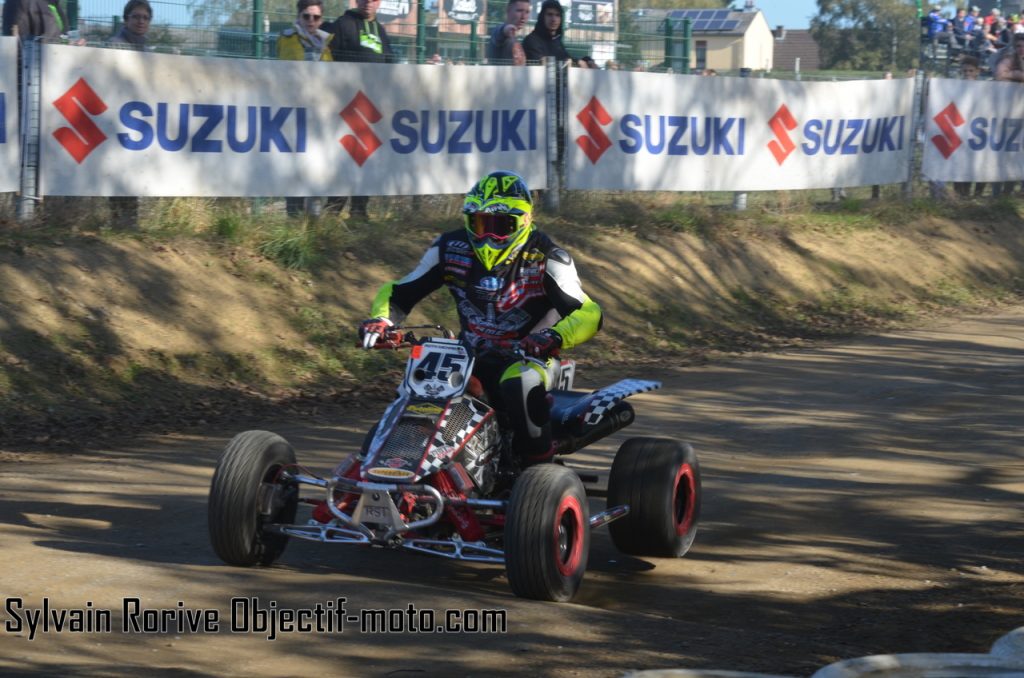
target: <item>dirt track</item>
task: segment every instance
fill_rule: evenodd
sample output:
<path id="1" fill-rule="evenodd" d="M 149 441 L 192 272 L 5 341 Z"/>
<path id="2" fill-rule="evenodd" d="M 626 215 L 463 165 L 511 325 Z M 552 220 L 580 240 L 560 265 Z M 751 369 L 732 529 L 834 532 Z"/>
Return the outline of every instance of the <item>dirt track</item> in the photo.
<path id="1" fill-rule="evenodd" d="M 215 459 L 229 435 L 151 437 L 117 450 L 83 450 L 72 456 L 0 451 L 0 562 L 3 622 L 11 624 L 10 599 L 20 597 L 25 606 L 112 609 L 114 632 L 83 634 L 0 630 L 0 672 L 72 675 L 483 675 L 506 674 L 613 676 L 640 668 L 715 668 L 807 675 L 832 660 L 874 653 L 928 651 L 982 652 L 1000 635 L 1024 623 L 1024 434 L 1024 308 L 1011 313 L 831 347 L 660 373 L 665 389 L 636 399 L 638 421 L 628 434 L 677 436 L 694 442 L 703 464 L 705 497 L 702 527 L 692 552 L 680 561 L 635 559 L 617 554 L 603 530 L 594 539 L 587 578 L 574 605 L 541 604 L 512 598 L 499 567 L 456 563 L 417 555 L 294 542 L 274 569 L 239 570 L 220 565 L 206 543 L 205 496 Z M 227 630 L 232 597 L 251 597 L 286 608 L 307 608 L 345 596 L 348 612 L 371 608 L 506 609 L 507 634 L 362 634 L 352 627 L 339 634 L 284 633 L 272 642 L 262 634 L 232 634 Z M 304 464 L 324 472 L 361 438 L 369 419 L 264 424 L 290 439 Z M 217 633 L 121 634 L 122 600 L 137 596 L 145 608 L 215 609 L 222 623 Z M 626 432 L 571 459 L 575 465 L 605 470 Z M 579 387 L 596 387 L 615 375 L 590 373 L 581 365 Z"/>

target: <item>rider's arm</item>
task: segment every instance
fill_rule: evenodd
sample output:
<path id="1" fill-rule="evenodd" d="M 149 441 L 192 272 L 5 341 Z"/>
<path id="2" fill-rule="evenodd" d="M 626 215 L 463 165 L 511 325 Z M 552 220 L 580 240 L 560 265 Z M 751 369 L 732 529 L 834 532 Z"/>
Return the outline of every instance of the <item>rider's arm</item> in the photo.
<path id="1" fill-rule="evenodd" d="M 374 299 L 370 316 L 386 318 L 396 323 L 401 323 L 419 301 L 433 291 L 441 287 L 443 283 L 442 268 L 440 261 L 441 238 L 438 238 L 425 253 L 415 269 L 400 280 L 388 282 L 381 287 Z"/>
<path id="2" fill-rule="evenodd" d="M 548 252 L 546 263 L 546 274 L 544 279 L 545 293 L 562 318 L 551 327 L 562 337 L 562 348 L 567 349 L 584 342 L 593 337 L 601 327 L 602 319 L 602 312 L 598 304 L 583 292 L 575 266 L 569 254 L 557 247 Z"/>

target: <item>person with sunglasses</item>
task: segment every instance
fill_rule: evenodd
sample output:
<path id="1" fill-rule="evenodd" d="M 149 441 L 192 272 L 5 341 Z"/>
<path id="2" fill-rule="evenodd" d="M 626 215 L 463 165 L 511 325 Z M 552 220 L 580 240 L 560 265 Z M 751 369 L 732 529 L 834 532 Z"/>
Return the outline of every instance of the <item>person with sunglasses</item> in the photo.
<path id="1" fill-rule="evenodd" d="M 461 329 L 460 338 L 477 352 L 475 374 L 481 381 L 492 406 L 506 414 L 514 433 L 513 446 L 524 465 L 550 460 L 553 455 L 547 391 L 555 386 L 559 350 L 572 348 L 594 337 L 602 323 L 602 310 L 583 290 L 571 256 L 533 225 L 533 201 L 525 181 L 513 172 L 493 171 L 470 188 L 463 205 L 464 227 L 439 235 L 414 270 L 403 278 L 383 285 L 372 303 L 371 318 L 360 325 L 359 334 L 363 348 L 372 348 L 394 323 L 401 323 L 419 301 L 444 285 L 455 300 Z M 507 350 L 517 345 L 523 352 L 544 362 L 523 362 Z"/>
<path id="2" fill-rule="evenodd" d="M 297 0 L 297 17 L 293 25 L 281 31 L 277 40 L 277 58 L 284 60 L 321 61 L 329 62 L 333 61 L 331 46 L 334 35 L 321 27 L 324 17 L 322 0 Z M 293 217 L 298 217 L 305 213 L 316 218 L 321 212 L 321 197 L 285 197 L 286 215 Z"/>
<path id="3" fill-rule="evenodd" d="M 283 30 L 277 40 L 277 58 L 284 60 L 333 61 L 331 46 L 334 35 L 321 27 L 324 17 L 322 0 L 297 0 L 297 17 L 293 25 Z"/>
<path id="4" fill-rule="evenodd" d="M 152 8 L 148 0 L 129 0 L 123 8 L 123 17 L 124 23 L 118 32 L 108 39 L 107 44 L 112 47 L 142 51 L 147 50 L 147 35 L 149 31 L 153 15 Z"/>

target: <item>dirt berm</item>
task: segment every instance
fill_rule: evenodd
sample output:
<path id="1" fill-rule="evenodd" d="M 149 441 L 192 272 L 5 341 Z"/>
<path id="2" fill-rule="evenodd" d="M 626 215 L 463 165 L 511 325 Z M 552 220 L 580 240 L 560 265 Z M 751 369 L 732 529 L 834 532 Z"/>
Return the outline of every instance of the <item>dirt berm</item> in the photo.
<path id="1" fill-rule="evenodd" d="M 459 225 L 455 215 L 422 222 L 414 212 L 356 227 L 333 221 L 303 232 L 316 260 L 305 270 L 284 267 L 277 250 L 250 238 L 216 239 L 205 234 L 173 235 L 146 231 L 126 237 L 101 229 L 71 233 L 3 227 L 0 238 L 0 444 L 59 448 L 142 430 L 180 429 L 285 407 L 310 415 L 328 407 L 357 403 L 356 392 L 379 396 L 394 387 L 391 379 L 378 388 L 381 371 L 398 369 L 395 355 L 354 349 L 354 325 L 366 315 L 377 286 L 410 270 L 435 233 Z M 696 216 L 671 204 L 615 203 L 599 215 L 577 211 L 577 220 L 539 218 L 540 225 L 575 256 L 586 289 L 605 309 L 605 325 L 599 337 L 576 353 L 587 364 L 607 367 L 624 364 L 698 361 L 734 353 L 805 344 L 1017 300 L 1024 287 L 1022 222 L 1012 202 L 920 209 L 901 203 L 792 214 L 753 211 L 741 216 L 706 209 Z M 454 324 L 451 302 L 439 292 L 412 319 Z"/>

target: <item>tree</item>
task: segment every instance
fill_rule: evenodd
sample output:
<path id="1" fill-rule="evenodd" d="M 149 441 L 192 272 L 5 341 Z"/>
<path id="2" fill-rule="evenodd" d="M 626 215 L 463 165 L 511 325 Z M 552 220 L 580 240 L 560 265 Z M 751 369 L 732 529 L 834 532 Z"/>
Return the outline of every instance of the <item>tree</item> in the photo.
<path id="1" fill-rule="evenodd" d="M 919 52 L 919 23 L 916 17 L 916 3 L 906 0 L 818 0 L 818 14 L 812 19 L 810 31 L 820 49 L 822 69 L 865 70 L 903 69 L 913 66 Z"/>

